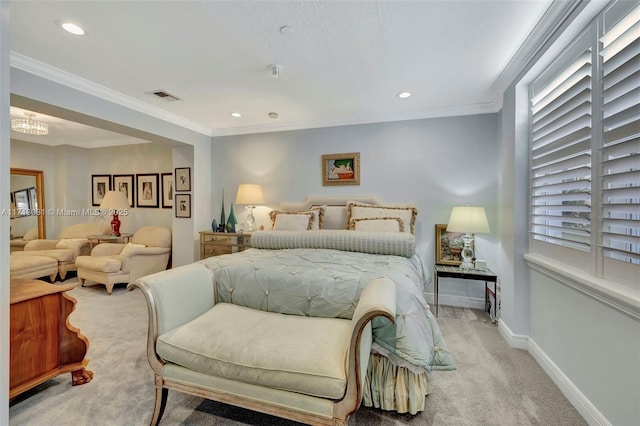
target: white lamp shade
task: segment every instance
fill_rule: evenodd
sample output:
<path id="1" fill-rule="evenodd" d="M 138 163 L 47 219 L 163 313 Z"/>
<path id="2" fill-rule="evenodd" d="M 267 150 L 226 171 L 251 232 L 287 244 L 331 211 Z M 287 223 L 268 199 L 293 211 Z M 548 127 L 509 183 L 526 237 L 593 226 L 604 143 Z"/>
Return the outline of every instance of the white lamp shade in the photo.
<path id="1" fill-rule="evenodd" d="M 258 204 L 262 204 L 265 202 L 262 189 L 260 185 L 256 184 L 240 184 L 238 188 L 237 195 L 235 203 L 239 205 L 249 205 L 254 206 Z"/>
<path id="2" fill-rule="evenodd" d="M 478 233 L 489 233 L 490 230 L 485 211 L 483 207 L 464 206 L 453 207 L 449 220 L 447 228 L 447 232 Z"/>
<path id="3" fill-rule="evenodd" d="M 107 191 L 100 205 L 100 209 L 107 210 L 121 210 L 130 208 L 128 200 L 124 192 L 116 191 Z"/>

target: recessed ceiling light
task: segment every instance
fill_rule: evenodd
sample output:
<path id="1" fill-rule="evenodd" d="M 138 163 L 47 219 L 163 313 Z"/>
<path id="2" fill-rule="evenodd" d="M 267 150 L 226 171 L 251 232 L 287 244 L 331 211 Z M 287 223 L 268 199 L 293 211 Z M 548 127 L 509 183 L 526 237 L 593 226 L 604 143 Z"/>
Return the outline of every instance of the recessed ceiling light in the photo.
<path id="1" fill-rule="evenodd" d="M 71 22 L 65 21 L 56 21 L 56 25 L 57 23 L 61 28 L 70 33 L 76 35 L 84 35 L 85 33 L 84 29 L 79 26 L 78 25 Z"/>
<path id="2" fill-rule="evenodd" d="M 242 117 L 242 114 L 238 112 L 232 112 L 231 115 L 233 117 L 238 118 Z"/>
<path id="3" fill-rule="evenodd" d="M 401 99 L 405 99 L 410 97 L 411 95 L 411 93 L 409 92 L 401 92 L 397 94 L 397 97 Z"/>

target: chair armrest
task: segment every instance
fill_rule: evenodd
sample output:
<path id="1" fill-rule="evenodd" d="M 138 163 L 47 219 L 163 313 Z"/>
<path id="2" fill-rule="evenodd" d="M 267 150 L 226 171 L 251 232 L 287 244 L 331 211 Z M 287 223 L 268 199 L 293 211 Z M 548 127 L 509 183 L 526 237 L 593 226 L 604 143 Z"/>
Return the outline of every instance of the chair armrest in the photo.
<path id="1" fill-rule="evenodd" d="M 102 244 L 97 244 L 91 251 L 91 256 L 102 256 L 117 255 L 121 253 L 126 244 L 120 243 L 106 243 Z"/>
<path id="2" fill-rule="evenodd" d="M 141 255 L 156 255 L 169 253 L 171 250 L 171 248 L 155 247 L 132 247 L 127 250 L 127 254 L 122 257 L 129 257 Z"/>
<path id="3" fill-rule="evenodd" d="M 39 239 L 35 239 L 37 240 L 32 240 L 27 243 L 24 248 L 25 251 L 46 250 L 55 249 L 57 244 L 60 240 Z"/>
<path id="4" fill-rule="evenodd" d="M 364 381 L 368 365 L 373 337 L 372 335 L 371 322 L 375 317 L 383 316 L 393 323 L 395 319 L 396 307 L 396 290 L 395 283 L 387 278 L 378 278 L 368 283 L 362 292 L 352 318 L 352 333 L 347 361 L 347 387 L 343 399 L 334 405 L 334 417 L 344 416 L 358 408 L 362 400 Z"/>
<path id="5" fill-rule="evenodd" d="M 155 343 L 159 336 L 194 319 L 214 306 L 214 286 L 212 273 L 202 264 L 195 263 L 145 276 L 128 285 L 129 290 L 137 288 L 143 292 L 147 303 L 149 317 L 148 326 L 147 357 L 152 368 L 158 375 L 164 362 L 155 352 Z"/>

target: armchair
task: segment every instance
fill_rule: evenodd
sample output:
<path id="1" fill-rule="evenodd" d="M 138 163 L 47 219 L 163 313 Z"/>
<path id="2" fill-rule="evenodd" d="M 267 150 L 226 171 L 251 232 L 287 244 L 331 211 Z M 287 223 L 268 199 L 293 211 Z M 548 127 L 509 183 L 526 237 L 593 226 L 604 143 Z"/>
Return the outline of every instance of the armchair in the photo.
<path id="1" fill-rule="evenodd" d="M 82 223 L 67 226 L 61 231 L 59 239 L 34 239 L 25 243 L 23 251 L 12 251 L 12 255 L 29 256 L 40 256 L 54 258 L 58 263 L 58 272 L 62 281 L 65 280 L 67 272 L 76 270 L 76 266 L 75 261 L 78 256 L 90 253 L 90 245 L 87 237 L 100 232 L 100 226 L 95 223 Z"/>
<path id="2" fill-rule="evenodd" d="M 139 229 L 133 236 L 130 242 L 126 244 L 112 243 L 99 244 L 93 248 L 90 255 L 79 256 L 75 261 L 82 286 L 89 280 L 105 285 L 108 294 L 111 294 L 115 284 L 120 283 L 128 284 L 143 276 L 158 272 L 166 269 L 171 252 L 171 231 L 168 227 L 148 226 Z"/>
<path id="3" fill-rule="evenodd" d="M 10 243 L 10 252 L 23 251 L 27 243 L 38 238 L 38 227 L 36 226 L 31 228 L 27 231 L 23 237 L 19 238 L 11 238 Z"/>

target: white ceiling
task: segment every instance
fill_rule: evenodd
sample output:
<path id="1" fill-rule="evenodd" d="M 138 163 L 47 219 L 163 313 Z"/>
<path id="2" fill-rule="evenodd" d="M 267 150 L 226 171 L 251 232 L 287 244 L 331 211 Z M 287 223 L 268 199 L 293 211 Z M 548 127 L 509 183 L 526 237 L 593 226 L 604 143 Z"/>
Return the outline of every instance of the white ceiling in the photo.
<path id="1" fill-rule="evenodd" d="M 379 1 L 10 1 L 11 66 L 37 72 L 59 82 L 74 82 L 74 87 L 127 105 L 206 134 L 220 135 L 494 112 L 500 109 L 502 91 L 515 75 L 514 60 L 530 54 L 521 48 L 553 1 L 549 0 Z M 82 127 L 75 126 L 75 137 L 53 131 L 61 124 L 52 120 L 51 135 L 37 140 L 52 144 L 81 142 L 92 136 L 103 140 L 103 144 L 118 143 L 118 134 L 84 135 Z M 84 37 L 67 34 L 54 23 L 59 20 L 71 20 L 86 29 Z M 170 103 L 147 94 L 160 88 L 179 98 Z M 279 78 L 273 78 L 268 67 L 275 62 L 284 68 Z M 404 101 L 395 95 L 408 90 L 413 95 Z M 231 118 L 230 112 L 242 112 L 242 118 Z M 268 112 L 278 112 L 279 119 L 268 118 Z M 22 111 L 12 109 L 12 116 L 22 116 Z M 279 31 L 289 25 L 290 31 Z"/>

